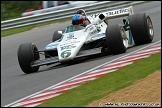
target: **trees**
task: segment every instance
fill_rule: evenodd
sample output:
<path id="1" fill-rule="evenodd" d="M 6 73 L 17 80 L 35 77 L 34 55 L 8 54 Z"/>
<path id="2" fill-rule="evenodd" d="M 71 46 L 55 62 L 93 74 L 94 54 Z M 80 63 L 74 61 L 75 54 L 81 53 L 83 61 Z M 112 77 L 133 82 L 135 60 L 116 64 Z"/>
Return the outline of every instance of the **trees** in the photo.
<path id="1" fill-rule="evenodd" d="M 21 14 L 27 10 L 28 9 L 32 8 L 37 10 L 39 6 L 40 2 L 41 1 L 1 1 L 1 21 L 12 19 L 21 17 Z"/>

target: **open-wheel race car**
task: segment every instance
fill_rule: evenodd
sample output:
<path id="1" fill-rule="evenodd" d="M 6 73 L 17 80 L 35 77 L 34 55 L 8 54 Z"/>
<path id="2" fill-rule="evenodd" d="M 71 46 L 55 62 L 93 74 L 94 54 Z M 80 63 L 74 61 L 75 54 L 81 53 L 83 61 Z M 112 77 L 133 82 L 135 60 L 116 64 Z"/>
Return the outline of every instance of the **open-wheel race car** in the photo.
<path id="1" fill-rule="evenodd" d="M 144 13 L 134 14 L 132 5 L 131 7 L 126 8 L 118 9 L 101 13 L 99 13 L 87 16 L 84 10 L 82 10 L 84 13 L 86 17 L 88 23 L 86 26 L 70 25 L 66 27 L 66 28 L 62 30 L 58 30 L 54 32 L 52 40 L 52 43 L 48 44 L 44 49 L 39 51 L 35 44 L 33 43 L 24 43 L 19 46 L 17 54 L 18 56 L 18 61 L 21 68 L 23 72 L 27 74 L 30 73 L 36 72 L 38 71 L 40 66 L 45 65 L 49 65 L 53 64 L 57 62 L 62 63 L 66 63 L 70 61 L 76 60 L 79 58 L 96 54 L 110 54 L 110 53 L 114 55 L 117 54 L 125 53 L 127 49 L 127 48 L 131 47 L 135 45 L 139 45 L 149 43 L 151 43 L 153 39 L 154 35 L 153 25 L 151 19 L 148 14 Z M 123 24 L 108 25 L 108 20 L 115 18 L 122 17 L 124 16 L 128 16 L 124 19 L 123 20 Z M 44 57 L 44 58 L 40 60 L 40 53 L 41 55 L 43 51 Z"/>

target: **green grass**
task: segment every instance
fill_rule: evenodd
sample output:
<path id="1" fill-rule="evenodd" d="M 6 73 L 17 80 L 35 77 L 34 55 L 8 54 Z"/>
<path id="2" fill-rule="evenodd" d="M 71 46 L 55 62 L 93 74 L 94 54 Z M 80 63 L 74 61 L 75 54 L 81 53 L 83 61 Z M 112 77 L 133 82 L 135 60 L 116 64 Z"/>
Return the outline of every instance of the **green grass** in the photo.
<path id="1" fill-rule="evenodd" d="M 80 86 L 76 88 L 72 89 L 67 92 L 60 95 L 51 99 L 48 101 L 37 106 L 38 107 L 83 107 L 87 105 L 91 102 L 99 99 L 105 96 L 106 96 L 112 92 L 119 90 L 131 85 L 137 81 L 146 77 L 150 74 L 161 69 L 161 52 L 141 60 L 125 67 L 125 68 L 120 69 L 115 72 L 110 73 L 103 76 L 98 79 L 91 81 Z"/>
<path id="2" fill-rule="evenodd" d="M 7 30 L 1 31 L 1 37 L 3 37 L 15 34 L 26 31 L 31 30 L 33 28 L 45 25 L 52 24 L 59 22 L 64 22 L 72 19 L 70 18 L 66 19 L 63 19 L 49 22 L 45 23 L 38 24 L 34 25 L 26 26 L 24 27 L 11 29 Z M 153 2 L 151 1 L 146 1 L 146 2 L 133 5 L 133 6 L 140 5 L 146 3 Z"/>

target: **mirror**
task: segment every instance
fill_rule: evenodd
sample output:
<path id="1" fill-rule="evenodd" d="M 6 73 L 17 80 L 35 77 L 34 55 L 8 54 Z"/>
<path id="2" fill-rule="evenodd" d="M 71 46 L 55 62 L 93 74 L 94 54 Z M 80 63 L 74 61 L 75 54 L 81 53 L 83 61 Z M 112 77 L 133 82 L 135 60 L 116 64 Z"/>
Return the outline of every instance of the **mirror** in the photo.
<path id="1" fill-rule="evenodd" d="M 62 34 L 62 31 L 58 31 L 58 34 Z"/>

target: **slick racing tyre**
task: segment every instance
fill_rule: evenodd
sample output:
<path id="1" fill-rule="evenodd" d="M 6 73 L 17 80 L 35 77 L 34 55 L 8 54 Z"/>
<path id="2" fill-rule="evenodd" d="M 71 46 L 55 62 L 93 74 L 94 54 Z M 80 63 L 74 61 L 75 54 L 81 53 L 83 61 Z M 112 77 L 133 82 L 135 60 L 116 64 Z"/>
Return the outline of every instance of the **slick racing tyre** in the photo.
<path id="1" fill-rule="evenodd" d="M 138 45 L 149 43 L 151 43 L 153 39 L 154 35 L 153 25 L 151 19 L 148 14 L 144 13 L 139 13 L 141 14 L 136 14 L 128 16 L 130 27 L 133 37 L 135 44 Z"/>
<path id="2" fill-rule="evenodd" d="M 117 24 L 115 25 L 114 25 L 107 27 L 106 32 L 106 41 L 108 49 L 115 55 L 116 54 L 125 53 L 127 49 L 128 45 L 128 40 L 124 29 L 121 25 Z"/>
<path id="3" fill-rule="evenodd" d="M 59 34 L 58 31 L 60 31 L 64 32 L 66 30 L 64 29 L 60 30 L 58 30 L 54 32 L 52 39 L 52 43 L 53 42 L 61 38 L 62 36 L 62 34 Z"/>
<path id="4" fill-rule="evenodd" d="M 37 72 L 39 68 L 39 66 L 35 67 L 31 67 L 31 66 L 30 64 L 34 61 L 39 59 L 40 58 L 39 53 L 36 53 L 36 51 L 38 51 L 37 47 L 32 43 L 24 43 L 20 45 L 18 49 L 17 56 L 18 54 L 18 60 L 20 67 L 24 73 L 28 74 L 30 73 Z"/>

